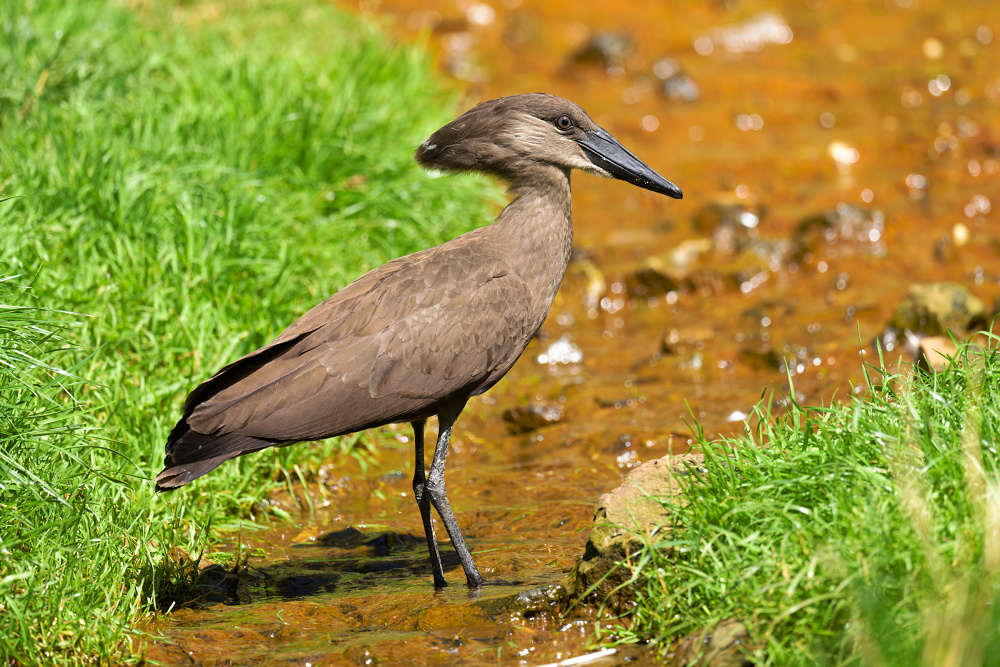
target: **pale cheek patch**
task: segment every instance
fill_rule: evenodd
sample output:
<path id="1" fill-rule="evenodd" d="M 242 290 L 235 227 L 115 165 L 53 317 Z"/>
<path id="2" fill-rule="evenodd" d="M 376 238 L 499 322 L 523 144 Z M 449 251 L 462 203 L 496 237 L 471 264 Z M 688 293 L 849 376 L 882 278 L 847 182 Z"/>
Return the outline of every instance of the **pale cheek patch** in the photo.
<path id="1" fill-rule="evenodd" d="M 526 115 L 513 133 L 519 146 L 526 148 L 537 158 L 544 159 L 560 166 L 584 171 L 605 178 L 613 178 L 609 173 L 593 164 L 574 141 L 559 134 L 548 122 Z"/>
<path id="2" fill-rule="evenodd" d="M 582 164 L 576 168 L 602 178 L 611 179 L 615 178 L 609 172 L 595 165 L 584 158 L 585 165 Z"/>
<path id="3" fill-rule="evenodd" d="M 517 126 L 513 134 L 517 143 L 524 146 L 533 153 L 540 154 L 544 154 L 551 149 L 552 138 L 552 131 L 544 122 L 532 117 L 525 117 L 525 122 Z"/>

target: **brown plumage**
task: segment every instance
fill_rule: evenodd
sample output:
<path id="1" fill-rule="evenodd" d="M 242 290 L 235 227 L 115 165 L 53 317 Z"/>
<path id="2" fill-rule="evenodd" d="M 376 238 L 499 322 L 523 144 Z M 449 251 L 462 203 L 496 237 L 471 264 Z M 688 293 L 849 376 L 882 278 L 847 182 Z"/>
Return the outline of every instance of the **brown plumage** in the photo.
<path id="1" fill-rule="evenodd" d="M 483 583 L 455 521 L 444 488 L 444 468 L 452 425 L 468 399 L 491 388 L 514 364 L 544 320 L 568 265 L 572 242 L 570 170 L 576 168 L 680 198 L 680 190 L 647 167 L 598 126 L 576 104 L 551 95 L 527 94 L 485 101 L 436 132 L 418 148 L 415 158 L 424 167 L 450 171 L 478 171 L 507 181 L 513 199 L 493 224 L 463 235 L 443 245 L 402 257 L 371 271 L 303 315 L 271 343 L 231 363 L 195 389 L 183 404 L 183 415 L 167 440 L 164 470 L 156 477 L 157 491 L 175 489 L 207 473 L 228 459 L 275 445 L 326 438 L 389 423 L 410 422 L 414 426 L 416 454 L 414 488 L 430 549 L 435 586 L 445 585 L 429 508 L 436 507 L 459 555 L 470 587 Z M 439 418 L 439 436 L 429 476 L 424 475 L 423 430 L 427 417 Z"/>

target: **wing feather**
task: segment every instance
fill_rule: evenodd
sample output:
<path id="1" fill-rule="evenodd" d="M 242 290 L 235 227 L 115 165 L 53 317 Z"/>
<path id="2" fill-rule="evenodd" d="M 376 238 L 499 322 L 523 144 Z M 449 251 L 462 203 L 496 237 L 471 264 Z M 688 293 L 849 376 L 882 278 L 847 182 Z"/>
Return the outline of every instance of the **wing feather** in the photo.
<path id="1" fill-rule="evenodd" d="M 500 258 L 459 243 L 446 253 L 418 253 L 379 267 L 305 314 L 269 345 L 233 363 L 193 392 L 186 416 L 190 428 L 199 433 L 217 435 L 234 433 L 277 441 L 315 439 L 410 417 L 456 392 L 476 393 L 479 385 L 489 386 L 514 363 L 541 322 L 531 321 L 529 288 Z"/>

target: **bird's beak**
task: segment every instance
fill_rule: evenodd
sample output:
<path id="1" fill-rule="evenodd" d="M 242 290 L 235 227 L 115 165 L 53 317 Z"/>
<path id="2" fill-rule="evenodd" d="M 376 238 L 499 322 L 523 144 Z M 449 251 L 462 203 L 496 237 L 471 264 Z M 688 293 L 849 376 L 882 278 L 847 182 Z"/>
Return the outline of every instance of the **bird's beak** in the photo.
<path id="1" fill-rule="evenodd" d="M 586 130 L 583 137 L 576 140 L 586 156 L 594 165 L 604 170 L 616 178 L 640 187 L 678 199 L 682 199 L 682 191 L 675 185 L 661 176 L 640 160 L 605 130 L 599 128 L 595 130 Z"/>

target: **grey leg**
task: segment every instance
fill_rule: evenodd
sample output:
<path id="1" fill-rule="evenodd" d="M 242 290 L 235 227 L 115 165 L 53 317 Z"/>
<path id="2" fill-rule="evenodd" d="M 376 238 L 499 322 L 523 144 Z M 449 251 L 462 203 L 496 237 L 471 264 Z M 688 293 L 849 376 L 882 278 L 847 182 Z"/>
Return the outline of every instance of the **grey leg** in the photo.
<path id="1" fill-rule="evenodd" d="M 420 511 L 431 560 L 435 588 L 445 587 L 447 583 L 444 577 L 441 559 L 436 539 L 431 513 L 431 501 L 430 496 L 426 491 L 427 482 L 424 469 L 424 430 L 426 419 L 410 423 L 414 430 L 415 452 L 415 459 L 413 485 L 414 494 Z"/>
<path id="2" fill-rule="evenodd" d="M 430 501 L 440 516 L 454 547 L 460 558 L 470 588 L 478 588 L 485 582 L 475 565 L 459 528 L 446 494 L 444 474 L 451 433 L 454 423 L 465 404 L 465 400 L 444 409 L 438 414 L 439 424 L 439 435 L 430 470 L 424 490 L 430 497 Z"/>

